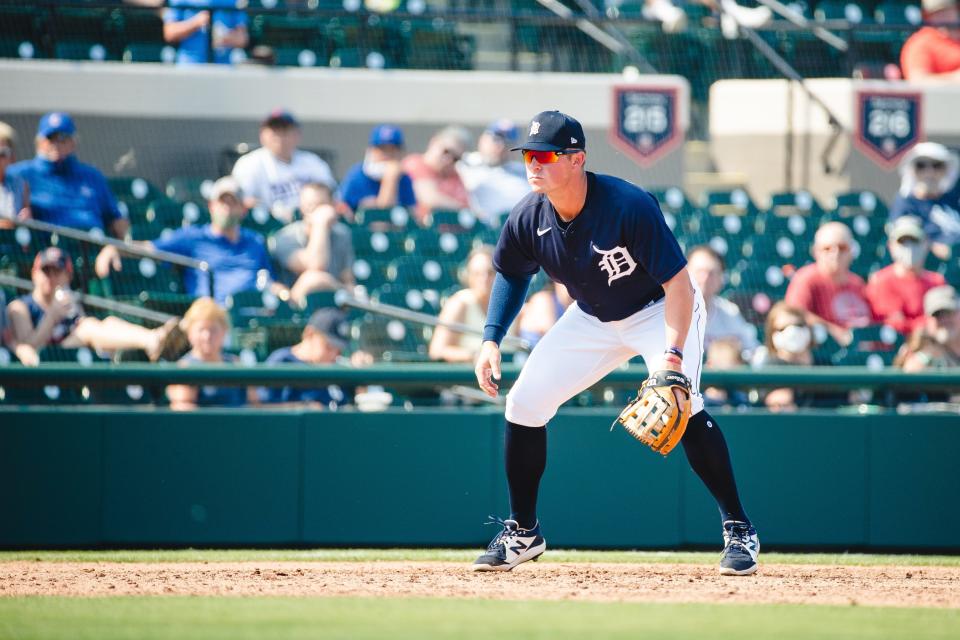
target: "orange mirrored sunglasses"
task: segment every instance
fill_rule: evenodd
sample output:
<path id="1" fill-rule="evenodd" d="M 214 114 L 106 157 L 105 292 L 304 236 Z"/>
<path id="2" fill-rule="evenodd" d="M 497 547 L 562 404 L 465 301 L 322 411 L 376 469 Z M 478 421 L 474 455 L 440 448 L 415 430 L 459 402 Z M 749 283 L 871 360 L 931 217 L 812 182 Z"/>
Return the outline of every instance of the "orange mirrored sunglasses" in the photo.
<path id="1" fill-rule="evenodd" d="M 557 151 L 540 151 L 527 149 L 522 151 L 523 158 L 525 163 L 530 164 L 535 158 L 539 164 L 552 164 L 558 162 L 561 156 L 578 153 L 582 150 L 577 149 L 573 149 Z"/>

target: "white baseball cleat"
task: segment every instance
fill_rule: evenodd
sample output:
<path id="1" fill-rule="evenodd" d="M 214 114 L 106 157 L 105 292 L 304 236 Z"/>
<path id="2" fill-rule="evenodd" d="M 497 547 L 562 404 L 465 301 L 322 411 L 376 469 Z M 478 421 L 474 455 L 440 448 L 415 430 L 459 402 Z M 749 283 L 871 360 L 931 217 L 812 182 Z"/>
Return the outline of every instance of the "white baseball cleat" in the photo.
<path id="1" fill-rule="evenodd" d="M 509 571 L 519 564 L 531 560 L 536 560 L 546 550 L 546 543 L 541 534 L 539 521 L 532 530 L 521 529 L 515 520 L 503 520 L 491 517 L 491 522 L 503 525 L 503 530 L 492 540 L 485 553 L 480 556 L 471 567 L 475 571 Z"/>
<path id="2" fill-rule="evenodd" d="M 723 526 L 724 548 L 720 562 L 719 571 L 721 575 L 736 576 L 752 575 L 758 568 L 758 557 L 760 546 L 756 530 L 750 523 L 739 521 L 724 521 Z"/>

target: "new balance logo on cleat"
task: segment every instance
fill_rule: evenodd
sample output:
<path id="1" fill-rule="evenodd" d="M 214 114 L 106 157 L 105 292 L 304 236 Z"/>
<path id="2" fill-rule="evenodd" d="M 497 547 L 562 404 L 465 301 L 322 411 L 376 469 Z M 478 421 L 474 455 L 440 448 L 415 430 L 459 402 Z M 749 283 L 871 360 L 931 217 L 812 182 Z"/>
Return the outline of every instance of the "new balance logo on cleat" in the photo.
<path id="1" fill-rule="evenodd" d="M 475 571 L 509 571 L 517 565 L 530 560 L 536 560 L 546 549 L 545 541 L 541 535 L 539 522 L 534 528 L 527 530 L 521 529 L 515 520 L 503 520 L 491 517 L 491 523 L 501 524 L 504 528 L 491 542 L 485 553 L 480 556 L 471 567 Z"/>
<path id="2" fill-rule="evenodd" d="M 723 524 L 724 548 L 721 559 L 719 569 L 721 575 L 738 576 L 752 575 L 758 568 L 758 557 L 760 546 L 756 530 L 750 523 L 738 521 L 725 521 Z"/>

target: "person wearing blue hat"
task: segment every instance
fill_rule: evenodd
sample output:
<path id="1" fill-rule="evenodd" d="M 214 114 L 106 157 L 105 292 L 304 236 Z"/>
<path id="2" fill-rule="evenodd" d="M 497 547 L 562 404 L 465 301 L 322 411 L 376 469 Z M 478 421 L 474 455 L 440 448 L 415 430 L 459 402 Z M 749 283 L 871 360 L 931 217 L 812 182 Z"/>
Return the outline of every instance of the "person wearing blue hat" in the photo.
<path id="1" fill-rule="evenodd" d="M 231 64 L 245 59 L 244 50 L 250 42 L 247 28 L 248 20 L 245 12 L 237 9 L 237 0 L 170 0 L 163 16 L 163 34 L 165 42 L 178 45 L 177 64 L 197 64 L 204 63 Z M 211 39 L 213 46 L 212 57 L 210 50 Z"/>
<path id="2" fill-rule="evenodd" d="M 261 123 L 259 137 L 262 146 L 238 159 L 231 173 L 238 182 L 246 197 L 245 203 L 248 207 L 261 206 L 270 210 L 275 217 L 285 222 L 291 222 L 293 210 L 297 207 L 301 190 L 305 184 L 318 183 L 326 185 L 332 190 L 337 187 L 330 166 L 315 153 L 298 148 L 302 138 L 301 125 L 293 114 L 283 109 L 275 109 L 268 114 Z"/>
<path id="3" fill-rule="evenodd" d="M 510 158 L 510 147 L 518 141 L 519 131 L 515 123 L 508 119 L 499 119 L 489 125 L 479 137 L 476 151 L 464 155 L 457 169 L 469 194 L 471 208 L 482 222 L 494 224 L 498 216 L 509 212 L 530 190 L 523 164 Z"/>
<path id="4" fill-rule="evenodd" d="M 51 112 L 41 117 L 35 141 L 37 154 L 35 158 L 15 163 L 8 170 L 11 175 L 21 177 L 29 184 L 31 210 L 34 218 L 49 223 L 87 231 L 97 229 L 122 239 L 130 226 L 124 213 L 120 210 L 103 174 L 93 166 L 80 162 L 75 155 L 77 144 L 75 123 L 67 113 Z"/>
<path id="5" fill-rule="evenodd" d="M 387 209 L 398 205 L 409 208 L 416 206 L 416 199 L 411 178 L 402 170 L 401 163 L 405 144 L 403 132 L 399 127 L 389 124 L 381 124 L 372 129 L 363 161 L 356 164 L 348 171 L 341 185 L 339 199 L 354 211 L 364 208 Z"/>

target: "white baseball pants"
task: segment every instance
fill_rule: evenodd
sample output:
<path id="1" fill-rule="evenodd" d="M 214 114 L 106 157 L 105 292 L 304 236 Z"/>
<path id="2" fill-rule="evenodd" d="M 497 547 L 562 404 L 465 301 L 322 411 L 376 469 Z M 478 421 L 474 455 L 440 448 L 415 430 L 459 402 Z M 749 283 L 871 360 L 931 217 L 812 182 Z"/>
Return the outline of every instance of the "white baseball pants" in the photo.
<path id="1" fill-rule="evenodd" d="M 576 303 L 570 305 L 558 321 L 537 344 L 526 361 L 516 382 L 507 396 L 505 418 L 514 424 L 530 427 L 543 426 L 555 415 L 560 405 L 600 380 L 610 372 L 638 354 L 642 357 L 650 371 L 660 369 L 665 349 L 664 299 L 622 320 L 603 322 L 581 310 Z M 683 372 L 690 378 L 692 395 L 691 399 L 693 415 L 702 411 L 704 404 L 700 389 L 706 319 L 705 302 L 696 284 L 692 282 L 695 292 L 693 316 L 683 350 Z"/>

